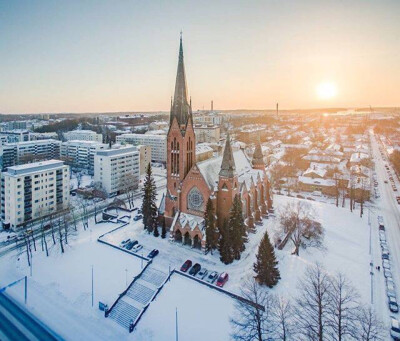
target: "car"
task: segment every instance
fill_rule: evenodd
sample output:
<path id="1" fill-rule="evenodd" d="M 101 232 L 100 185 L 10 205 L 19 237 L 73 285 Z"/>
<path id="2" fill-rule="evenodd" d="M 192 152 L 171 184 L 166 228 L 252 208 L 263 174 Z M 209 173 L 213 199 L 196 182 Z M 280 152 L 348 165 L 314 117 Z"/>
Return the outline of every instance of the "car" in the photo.
<path id="1" fill-rule="evenodd" d="M 388 184 L 388 181 L 386 180 L 383 181 L 385 182 L 383 183 Z"/>
<path id="2" fill-rule="evenodd" d="M 190 260 L 186 260 L 184 264 L 181 266 L 180 271 L 185 272 L 189 271 L 188 270 L 192 265 L 192 261 Z"/>
<path id="3" fill-rule="evenodd" d="M 384 227 L 383 223 L 381 224 L 380 222 L 379 226 L 379 230 L 381 231 L 385 231 L 385 227 Z"/>
<path id="4" fill-rule="evenodd" d="M 209 274 L 206 279 L 206 283 L 207 282 L 211 284 L 215 282 L 218 277 L 218 273 L 214 271 L 210 273 Z"/>
<path id="5" fill-rule="evenodd" d="M 400 324 L 398 320 L 396 318 L 392 317 L 391 318 L 391 325 L 390 334 L 394 341 L 395 340 L 400 340 Z"/>
<path id="6" fill-rule="evenodd" d="M 125 249 L 130 250 L 134 247 L 135 243 L 132 241 L 128 243 L 124 246 Z"/>
<path id="7" fill-rule="evenodd" d="M 386 252 L 382 251 L 382 259 L 387 259 L 388 261 L 389 257 L 389 252 L 385 250 L 385 251 Z"/>
<path id="8" fill-rule="evenodd" d="M 384 269 L 389 269 L 390 271 L 390 265 L 389 260 L 385 259 L 384 259 L 382 263 L 382 265 Z"/>
<path id="9" fill-rule="evenodd" d="M 132 249 L 132 252 L 136 253 L 137 252 L 143 248 L 144 247 L 140 244 L 136 244 Z"/>
<path id="10" fill-rule="evenodd" d="M 382 231 L 380 231 L 379 235 L 380 241 L 386 241 L 386 236 L 384 232 Z"/>
<path id="11" fill-rule="evenodd" d="M 390 311 L 394 313 L 397 313 L 398 311 L 398 306 L 397 301 L 396 299 L 392 297 L 388 297 L 388 302 Z"/>
<path id="12" fill-rule="evenodd" d="M 131 241 L 129 238 L 125 240 L 123 240 L 120 244 L 120 246 L 123 247 Z"/>
<path id="13" fill-rule="evenodd" d="M 201 267 L 202 266 L 198 263 L 197 263 L 193 265 L 189 272 L 190 275 L 196 276 L 196 274 L 200 271 Z"/>
<path id="14" fill-rule="evenodd" d="M 387 295 L 388 297 L 392 297 L 392 298 L 396 299 L 396 294 L 394 290 L 391 290 L 387 289 Z"/>
<path id="15" fill-rule="evenodd" d="M 219 287 L 223 287 L 227 281 L 228 281 L 229 277 L 228 273 L 224 272 L 222 273 L 221 273 L 216 283 L 217 286 Z"/>
<path id="16" fill-rule="evenodd" d="M 386 278 L 391 277 L 389 278 L 393 278 L 391 271 L 388 269 L 384 269 L 384 277 Z"/>
<path id="17" fill-rule="evenodd" d="M 382 249 L 387 249 L 388 247 L 387 242 L 383 241 L 381 241 L 380 244 Z"/>
<path id="18" fill-rule="evenodd" d="M 140 214 L 136 215 L 133 219 L 134 221 L 138 221 L 144 217 Z"/>
<path id="19" fill-rule="evenodd" d="M 199 272 L 197 273 L 196 277 L 200 279 L 204 279 L 207 275 L 208 274 L 208 270 L 205 268 L 201 268 Z"/>
<path id="20" fill-rule="evenodd" d="M 159 250 L 155 249 L 153 249 L 148 255 L 147 257 L 152 259 L 153 258 L 159 254 Z"/>
<path id="21" fill-rule="evenodd" d="M 386 281 L 386 285 L 389 286 L 387 285 L 391 285 L 395 286 L 395 284 L 393 280 L 394 279 L 389 277 L 385 279 Z"/>

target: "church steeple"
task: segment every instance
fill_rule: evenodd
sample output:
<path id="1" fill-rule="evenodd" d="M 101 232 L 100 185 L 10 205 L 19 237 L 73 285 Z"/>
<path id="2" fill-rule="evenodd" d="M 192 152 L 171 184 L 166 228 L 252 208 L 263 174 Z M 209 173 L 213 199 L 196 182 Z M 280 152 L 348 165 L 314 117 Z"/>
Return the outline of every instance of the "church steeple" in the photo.
<path id="1" fill-rule="evenodd" d="M 233 154 L 230 141 L 230 136 L 228 132 L 227 136 L 225 146 L 221 168 L 219 174 L 221 176 L 229 178 L 233 177 L 236 175 L 236 171 L 235 162 L 233 156 Z"/>
<path id="2" fill-rule="evenodd" d="M 172 123 L 174 117 L 176 117 L 179 125 L 186 124 L 188 119 L 192 115 L 191 108 L 188 102 L 187 95 L 187 87 L 185 71 L 184 62 L 183 50 L 182 35 L 181 31 L 180 41 L 179 56 L 176 80 L 174 98 L 170 114 L 170 122 Z"/>

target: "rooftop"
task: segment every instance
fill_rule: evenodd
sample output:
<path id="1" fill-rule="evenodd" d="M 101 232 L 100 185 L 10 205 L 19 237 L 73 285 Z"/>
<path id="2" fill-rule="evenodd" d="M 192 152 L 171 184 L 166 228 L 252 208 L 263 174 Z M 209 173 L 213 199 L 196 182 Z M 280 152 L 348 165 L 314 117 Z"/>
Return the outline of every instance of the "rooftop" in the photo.
<path id="1" fill-rule="evenodd" d="M 43 171 L 64 166 L 64 162 L 59 160 L 47 160 L 49 161 L 44 161 L 32 163 L 25 164 L 16 166 L 8 167 L 8 171 L 3 174 L 7 174 L 11 176 L 24 175 L 37 172 L 39 171 Z"/>

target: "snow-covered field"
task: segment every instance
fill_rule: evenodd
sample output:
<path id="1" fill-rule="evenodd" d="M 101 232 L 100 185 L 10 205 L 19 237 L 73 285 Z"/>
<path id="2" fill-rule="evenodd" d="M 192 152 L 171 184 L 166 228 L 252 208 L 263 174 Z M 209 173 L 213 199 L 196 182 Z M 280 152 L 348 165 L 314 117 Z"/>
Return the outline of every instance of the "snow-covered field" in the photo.
<path id="1" fill-rule="evenodd" d="M 148 341 L 175 340 L 176 317 L 176 308 L 178 315 L 178 324 L 179 340 L 201 341 L 206 340 L 229 340 L 230 328 L 229 317 L 234 313 L 234 299 L 226 295 L 180 275 L 174 274 L 151 305 L 142 318 L 132 336 L 134 340 Z"/>
<path id="2" fill-rule="evenodd" d="M 58 249 L 52 249 L 50 257 L 46 257 L 45 253 L 41 251 L 39 242 L 37 241 L 38 252 L 34 252 L 32 277 L 24 255 L 9 254 L 1 259 L 0 266 L 0 287 L 24 276 L 28 275 L 28 308 L 63 337 L 70 340 L 84 339 L 89 340 L 96 340 L 108 338 L 127 337 L 126 332 L 113 322 L 104 318 L 103 313 L 98 310 L 98 302 L 101 301 L 111 306 L 133 277 L 141 271 L 141 261 L 135 257 L 98 242 L 96 237 L 118 226 L 114 224 L 104 223 L 95 225 L 91 220 L 91 229 L 86 231 L 80 230 L 78 239 L 71 241 L 64 254 Z M 21 283 L 6 291 L 19 300 L 23 301 L 23 284 Z M 92 265 L 94 277 L 94 308 L 91 304 L 91 277 Z"/>

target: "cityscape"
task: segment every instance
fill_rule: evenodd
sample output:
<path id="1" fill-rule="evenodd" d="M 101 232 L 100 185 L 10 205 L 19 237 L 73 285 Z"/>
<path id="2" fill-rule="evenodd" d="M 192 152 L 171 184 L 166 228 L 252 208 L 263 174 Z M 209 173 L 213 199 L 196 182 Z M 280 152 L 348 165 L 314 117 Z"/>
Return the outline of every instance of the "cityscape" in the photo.
<path id="1" fill-rule="evenodd" d="M 328 1 L 206 1 L 46 2 L 0 2 L 0 31 L 6 34 L 0 42 L 0 51 L 4 59 L 0 68 L 0 277 L 0 341 L 24 340 L 257 341 L 375 341 L 400 340 L 400 197 L 400 46 L 399 1 Z"/>

